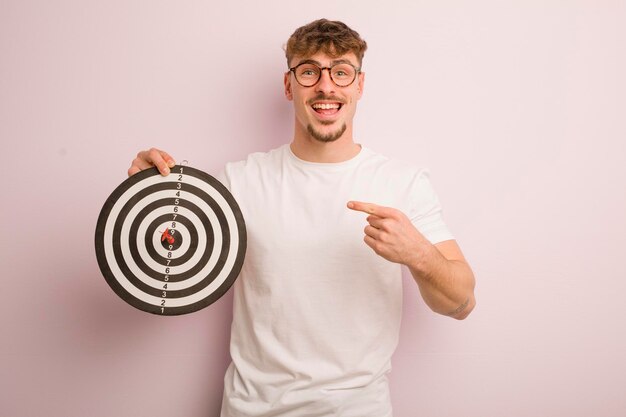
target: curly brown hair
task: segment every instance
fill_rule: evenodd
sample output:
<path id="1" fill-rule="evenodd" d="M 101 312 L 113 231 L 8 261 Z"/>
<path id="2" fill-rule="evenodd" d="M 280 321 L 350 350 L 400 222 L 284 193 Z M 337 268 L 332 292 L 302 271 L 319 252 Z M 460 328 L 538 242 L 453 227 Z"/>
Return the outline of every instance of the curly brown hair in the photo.
<path id="1" fill-rule="evenodd" d="M 332 21 L 325 19 L 319 19 L 297 29 L 288 40 L 285 49 L 288 66 L 294 56 L 309 56 L 321 51 L 334 58 L 352 52 L 357 56 L 359 66 L 361 66 L 363 57 L 367 47 L 366 43 L 357 32 L 348 27 L 345 23 L 338 21 Z"/>

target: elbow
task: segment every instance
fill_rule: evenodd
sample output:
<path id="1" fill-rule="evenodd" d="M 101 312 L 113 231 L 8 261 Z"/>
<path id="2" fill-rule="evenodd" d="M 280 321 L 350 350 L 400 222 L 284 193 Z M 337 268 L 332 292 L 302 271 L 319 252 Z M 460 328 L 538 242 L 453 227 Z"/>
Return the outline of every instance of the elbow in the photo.
<path id="1" fill-rule="evenodd" d="M 449 315 L 451 317 L 457 320 L 465 320 L 475 308 L 476 302 L 475 298 L 472 294 L 467 300 L 465 307 L 459 311 L 456 311 Z"/>
<path id="2" fill-rule="evenodd" d="M 444 310 L 440 306 L 438 309 L 432 308 L 435 306 L 431 306 L 431 309 L 435 312 L 445 316 L 453 318 L 457 320 L 463 320 L 467 318 L 473 310 L 475 308 L 476 302 L 473 292 L 471 292 L 467 297 L 463 303 L 459 305 L 456 309 L 452 311 L 448 310 Z"/>
<path id="3" fill-rule="evenodd" d="M 470 268 L 469 273 L 468 287 L 466 289 L 466 301 L 453 312 L 450 316 L 458 320 L 463 320 L 467 318 L 474 309 L 476 305 L 476 301 L 474 292 L 475 286 L 475 279 L 473 274 Z"/>

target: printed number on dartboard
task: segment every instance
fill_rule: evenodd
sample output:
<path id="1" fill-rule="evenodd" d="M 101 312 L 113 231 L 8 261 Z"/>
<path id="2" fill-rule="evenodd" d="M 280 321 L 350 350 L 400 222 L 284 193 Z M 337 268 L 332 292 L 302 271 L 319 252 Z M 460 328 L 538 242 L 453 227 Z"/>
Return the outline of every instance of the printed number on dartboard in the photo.
<path id="1" fill-rule="evenodd" d="M 179 174 L 173 174 L 177 176 L 176 190 L 175 190 L 172 216 L 172 220 L 169 228 L 169 235 L 171 239 L 168 243 L 168 250 L 164 277 L 163 280 L 164 281 L 163 290 L 161 296 L 161 314 L 165 313 L 167 293 L 169 277 L 172 272 L 170 267 L 171 259 L 173 255 L 174 245 L 176 238 L 177 231 L 176 230 L 177 224 L 176 219 L 179 212 L 180 200 L 182 187 L 184 167 L 179 167 Z"/>

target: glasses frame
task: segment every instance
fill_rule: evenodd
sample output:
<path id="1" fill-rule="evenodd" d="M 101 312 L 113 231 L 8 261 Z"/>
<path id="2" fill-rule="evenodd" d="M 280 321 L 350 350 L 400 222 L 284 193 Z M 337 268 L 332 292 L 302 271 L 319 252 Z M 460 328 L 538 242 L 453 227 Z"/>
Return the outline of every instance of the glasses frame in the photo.
<path id="1" fill-rule="evenodd" d="M 293 73 L 294 77 L 299 84 L 304 87 L 312 87 L 319 83 L 321 79 L 324 70 L 328 70 L 329 77 L 334 84 L 338 87 L 342 88 L 347 87 L 353 84 L 356 79 L 361 71 L 361 67 L 356 67 L 349 62 L 345 62 L 337 63 L 329 67 L 321 67 L 314 63 L 310 62 L 303 62 L 293 67 L 289 68 L 289 71 Z M 331 69 L 338 65 L 348 65 L 352 67 L 355 71 L 354 77 L 351 82 L 345 85 L 340 85 L 333 79 Z M 303 65 L 311 65 L 315 66 L 320 69 L 318 78 L 313 84 L 309 85 L 302 84 L 298 78 L 296 74 L 296 69 Z"/>

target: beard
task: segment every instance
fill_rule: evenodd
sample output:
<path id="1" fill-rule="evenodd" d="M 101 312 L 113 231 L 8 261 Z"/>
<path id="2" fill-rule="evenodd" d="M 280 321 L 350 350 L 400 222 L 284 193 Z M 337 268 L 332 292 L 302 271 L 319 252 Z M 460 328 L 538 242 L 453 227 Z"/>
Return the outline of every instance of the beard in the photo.
<path id="1" fill-rule="evenodd" d="M 315 139 L 321 142 L 327 143 L 328 142 L 332 142 L 340 138 L 347 129 L 345 122 L 338 130 L 325 134 L 323 134 L 315 129 L 311 124 L 307 124 L 307 130 L 310 135 Z"/>

